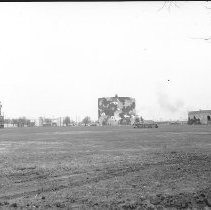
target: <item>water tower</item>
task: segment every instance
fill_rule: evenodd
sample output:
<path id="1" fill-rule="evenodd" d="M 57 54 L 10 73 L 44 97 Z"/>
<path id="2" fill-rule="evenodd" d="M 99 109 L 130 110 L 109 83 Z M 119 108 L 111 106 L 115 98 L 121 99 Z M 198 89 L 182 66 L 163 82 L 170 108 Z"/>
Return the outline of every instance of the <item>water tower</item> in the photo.
<path id="1" fill-rule="evenodd" d="M 98 98 L 98 120 L 100 124 L 105 125 L 131 125 L 135 116 L 136 111 L 135 110 L 135 98 L 127 97 L 119 97 L 117 94 L 113 97 L 108 97 Z"/>

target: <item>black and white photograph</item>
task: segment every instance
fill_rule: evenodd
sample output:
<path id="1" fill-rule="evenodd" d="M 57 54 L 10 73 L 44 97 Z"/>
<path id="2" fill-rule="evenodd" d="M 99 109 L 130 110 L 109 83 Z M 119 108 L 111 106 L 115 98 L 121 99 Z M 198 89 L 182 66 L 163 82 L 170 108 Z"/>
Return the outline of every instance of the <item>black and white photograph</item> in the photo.
<path id="1" fill-rule="evenodd" d="M 52 209 L 77 210 L 186 210 L 211 210 L 211 1 L 205 1 L 56 1 L 47 1 L 45 2 L 0 2 L 0 210 L 48 210 Z"/>

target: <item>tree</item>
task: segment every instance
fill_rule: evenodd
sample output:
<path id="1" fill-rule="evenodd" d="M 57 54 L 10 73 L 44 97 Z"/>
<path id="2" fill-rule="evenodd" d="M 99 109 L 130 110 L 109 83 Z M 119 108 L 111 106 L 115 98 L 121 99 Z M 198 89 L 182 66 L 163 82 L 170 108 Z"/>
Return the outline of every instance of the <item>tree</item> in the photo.
<path id="1" fill-rule="evenodd" d="M 144 121 L 145 120 L 141 117 L 136 116 L 135 119 L 135 123 L 139 123 Z"/>
<path id="2" fill-rule="evenodd" d="M 107 117 L 103 119 L 102 124 L 103 125 L 107 125 L 108 119 L 108 117 Z"/>
<path id="3" fill-rule="evenodd" d="M 70 125 L 75 126 L 77 124 L 74 120 L 70 120 Z"/>
<path id="4" fill-rule="evenodd" d="M 21 117 L 19 118 L 18 119 L 18 127 L 22 127 L 27 124 L 27 121 L 26 117 Z"/>
<path id="5" fill-rule="evenodd" d="M 188 119 L 187 125 L 188 123 L 188 125 L 192 125 L 193 124 L 192 119 L 191 120 L 189 116 Z"/>
<path id="6" fill-rule="evenodd" d="M 159 10 L 159 11 L 166 7 L 166 9 L 167 7 L 169 11 L 170 9 L 170 8 L 174 6 L 178 8 L 180 7 L 177 5 L 177 1 L 164 1 L 164 2 L 162 6 Z"/>
<path id="7" fill-rule="evenodd" d="M 6 118 L 5 120 L 4 118 L 4 123 L 8 125 L 9 124 L 11 123 L 11 120 Z"/>
<path id="8" fill-rule="evenodd" d="M 11 122 L 14 127 L 15 125 L 18 126 L 18 120 L 16 119 L 12 119 Z"/>
<path id="9" fill-rule="evenodd" d="M 135 122 L 136 123 L 140 123 L 140 118 L 139 117 L 135 117 L 134 123 Z"/>
<path id="10" fill-rule="evenodd" d="M 69 125 L 71 121 L 69 116 L 66 116 L 63 121 L 63 125 L 64 123 L 67 127 Z"/>
<path id="11" fill-rule="evenodd" d="M 144 121 L 144 120 L 142 116 L 140 118 L 141 123 L 142 122 Z"/>
<path id="12" fill-rule="evenodd" d="M 194 116 L 193 120 L 192 118 L 191 120 L 189 116 L 187 124 L 190 125 L 194 125 L 201 124 L 199 117 L 198 119 Z"/>
<path id="13" fill-rule="evenodd" d="M 88 116 L 86 116 L 82 121 L 83 125 L 84 123 L 86 127 L 90 122 L 91 124 L 91 118 Z"/>

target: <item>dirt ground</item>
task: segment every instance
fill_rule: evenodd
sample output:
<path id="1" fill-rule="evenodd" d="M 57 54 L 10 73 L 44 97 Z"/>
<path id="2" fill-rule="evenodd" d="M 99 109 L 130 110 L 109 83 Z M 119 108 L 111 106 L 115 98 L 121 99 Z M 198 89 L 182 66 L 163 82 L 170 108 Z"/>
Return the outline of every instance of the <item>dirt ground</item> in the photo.
<path id="1" fill-rule="evenodd" d="M 121 127 L 90 127 L 18 128 L 0 129 L 0 209 L 206 209 L 211 209 L 211 126 L 184 126 L 167 126 L 151 129 L 135 129 L 129 126 Z"/>

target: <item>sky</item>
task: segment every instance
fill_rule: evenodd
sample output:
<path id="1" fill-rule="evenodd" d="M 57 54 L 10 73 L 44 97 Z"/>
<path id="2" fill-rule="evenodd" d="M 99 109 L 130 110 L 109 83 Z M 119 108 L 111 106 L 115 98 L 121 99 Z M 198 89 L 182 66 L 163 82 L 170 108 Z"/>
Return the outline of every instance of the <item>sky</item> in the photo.
<path id="1" fill-rule="evenodd" d="M 0 3 L 0 99 L 4 116 L 10 118 L 24 116 L 29 118 L 70 116 L 73 120 L 82 118 L 89 115 L 93 120 L 97 120 L 97 99 L 101 97 L 111 97 L 115 95 L 136 98 L 136 112 L 147 120 L 186 120 L 188 111 L 203 109 L 211 109 L 211 40 L 203 40 L 211 37 L 211 8 L 211 2 L 180 2 L 170 5 L 164 1 L 156 2 L 129 2 L 38 2 Z"/>

